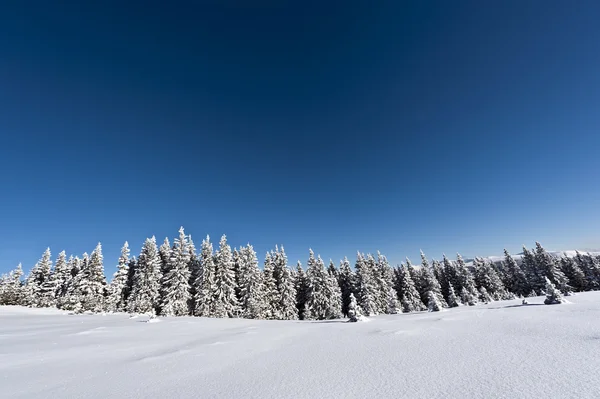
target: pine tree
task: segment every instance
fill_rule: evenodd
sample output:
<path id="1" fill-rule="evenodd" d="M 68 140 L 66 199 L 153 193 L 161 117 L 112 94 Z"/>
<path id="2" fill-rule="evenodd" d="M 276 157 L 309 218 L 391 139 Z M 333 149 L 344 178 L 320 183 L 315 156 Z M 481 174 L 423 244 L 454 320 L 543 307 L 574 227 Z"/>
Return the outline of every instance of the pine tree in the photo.
<path id="1" fill-rule="evenodd" d="M 403 312 L 405 313 L 417 311 L 421 311 L 426 309 L 420 298 L 418 291 L 407 267 L 403 263 L 397 270 L 399 281 L 399 289 L 398 294 L 400 298 Z"/>
<path id="2" fill-rule="evenodd" d="M 489 261 L 487 261 L 481 258 L 475 258 L 474 262 L 475 276 L 475 282 L 477 287 L 483 287 L 490 296 L 495 300 L 501 300 L 508 299 L 508 294 L 498 274 Z"/>
<path id="3" fill-rule="evenodd" d="M 31 305 L 35 307 L 40 307 L 44 305 L 44 298 L 48 292 L 43 287 L 46 280 L 50 278 L 52 265 L 50 248 L 47 248 L 42 257 L 36 264 L 25 281 L 26 289 L 31 298 Z"/>
<path id="4" fill-rule="evenodd" d="M 334 307 L 331 302 L 331 296 L 332 280 L 327 273 L 325 269 L 324 263 L 320 257 L 315 258 L 312 249 L 309 252 L 309 259 L 307 263 L 307 272 L 308 288 L 305 312 L 305 318 L 309 315 L 312 319 L 322 320 L 334 317 L 335 311 L 333 311 Z M 340 310 L 341 312 L 341 303 Z"/>
<path id="5" fill-rule="evenodd" d="M 82 309 L 83 311 L 102 312 L 104 305 L 104 289 L 106 285 L 106 281 L 104 272 L 102 248 L 99 242 L 91 255 L 89 261 L 85 262 L 80 273 L 80 277 L 78 283 L 78 287 Z"/>
<path id="6" fill-rule="evenodd" d="M 121 250 L 121 254 L 118 261 L 117 269 L 109 286 L 109 295 L 107 299 L 107 310 L 112 312 L 125 311 L 127 303 L 128 289 L 127 284 L 129 272 L 130 252 L 128 243 L 126 240 Z"/>
<path id="7" fill-rule="evenodd" d="M 279 291 L 277 287 L 277 282 L 274 271 L 275 267 L 274 257 L 272 252 L 267 252 L 264 263 L 263 271 L 264 299 L 266 318 L 274 320 L 282 318 L 279 312 Z"/>
<path id="8" fill-rule="evenodd" d="M 360 307 L 357 303 L 357 301 L 353 293 L 351 293 L 350 296 L 350 302 L 348 308 L 348 316 L 350 320 L 348 321 L 353 322 L 357 322 L 363 319 L 362 313 L 362 309 Z"/>
<path id="9" fill-rule="evenodd" d="M 216 274 L 213 252 L 213 247 L 209 235 L 202 242 L 199 260 L 200 266 L 200 272 L 193 286 L 193 289 L 196 295 L 194 299 L 194 316 L 214 317 L 211 310 L 214 308 L 215 299 L 213 294 L 215 282 L 215 272 Z"/>
<path id="10" fill-rule="evenodd" d="M 425 293 L 425 295 L 423 303 L 430 303 L 430 291 L 434 294 L 441 307 L 449 307 L 445 300 L 442 291 L 441 286 L 427 260 L 424 253 L 421 250 L 421 274 L 422 280 L 421 289 L 421 293 Z"/>
<path id="11" fill-rule="evenodd" d="M 447 258 L 445 254 L 443 254 L 443 274 L 447 282 L 448 290 L 450 285 L 456 290 L 460 292 L 462 288 L 461 281 L 460 283 L 457 268 L 455 264 Z"/>
<path id="12" fill-rule="evenodd" d="M 555 304 L 560 304 L 564 302 L 564 298 L 563 298 L 561 293 L 555 286 L 551 281 L 551 280 L 546 277 L 546 290 L 545 288 L 546 294 L 546 298 L 544 302 L 544 303 L 548 305 Z"/>
<path id="13" fill-rule="evenodd" d="M 241 307 L 241 301 L 242 297 L 241 293 L 242 281 L 243 276 L 247 271 L 244 269 L 245 265 L 242 261 L 240 253 L 241 249 L 234 248 L 232 256 L 234 273 L 235 281 L 235 289 L 236 299 L 238 303 Z M 240 308 L 241 314 L 245 313 L 242 308 Z"/>
<path id="14" fill-rule="evenodd" d="M 201 274 L 201 264 L 197 254 L 196 247 L 193 240 L 191 235 L 188 235 L 188 247 L 190 258 L 188 265 L 189 273 L 189 279 L 190 295 L 189 306 L 190 314 L 195 315 L 195 299 L 197 296 L 197 291 L 196 282 Z"/>
<path id="15" fill-rule="evenodd" d="M 395 289 L 394 288 L 390 288 L 388 295 L 388 308 L 386 313 L 389 314 L 397 314 L 401 312 L 400 305 L 399 307 L 398 300 L 398 295 Z"/>
<path id="16" fill-rule="evenodd" d="M 154 237 L 146 239 L 136 263 L 135 272 L 132 290 L 129 299 L 128 308 L 131 313 L 144 313 L 157 314 L 160 300 L 161 261 L 155 238 Z"/>
<path id="17" fill-rule="evenodd" d="M 79 289 L 79 281 L 82 262 L 77 256 L 75 257 L 70 256 L 68 263 L 68 268 L 70 271 L 70 277 L 67 282 L 64 295 L 58 298 L 58 302 L 57 306 L 61 309 L 79 312 L 81 308 L 81 305 Z M 89 262 L 87 253 L 83 255 L 87 262 Z"/>
<path id="18" fill-rule="evenodd" d="M 492 302 L 494 300 L 490 294 L 488 292 L 484 286 L 481 286 L 479 289 L 479 301 L 486 303 Z"/>
<path id="19" fill-rule="evenodd" d="M 342 298 L 342 313 L 344 317 L 348 317 L 348 311 L 350 303 L 350 297 L 352 293 L 353 287 L 355 283 L 355 277 L 349 262 L 347 258 L 343 258 L 345 260 L 341 261 L 338 275 L 338 283 L 340 287 Z"/>
<path id="20" fill-rule="evenodd" d="M 529 283 L 526 275 L 522 268 L 517 263 L 506 249 L 504 249 L 505 260 L 505 264 L 507 275 L 507 281 L 510 285 L 506 287 L 509 291 L 520 297 L 526 297 L 530 293 L 532 288 Z"/>
<path id="21" fill-rule="evenodd" d="M 565 294 L 569 292 L 571 288 L 568 284 L 567 279 L 558 266 L 554 257 L 546 252 L 546 251 L 539 242 L 536 242 L 535 261 L 540 274 L 545 277 L 548 277 L 553 284 L 554 284 Z"/>
<path id="22" fill-rule="evenodd" d="M 299 320 L 305 320 L 306 306 L 305 308 L 307 298 L 308 290 L 308 280 L 306 274 L 303 269 L 300 260 L 297 263 L 297 268 L 295 286 L 297 294 L 296 299 L 296 306 L 298 310 Z"/>
<path id="23" fill-rule="evenodd" d="M 393 271 L 389 264 L 387 258 L 378 251 L 377 254 L 377 260 L 374 267 L 374 274 L 378 290 L 378 313 L 388 313 L 389 307 L 389 294 L 390 290 L 393 286 Z"/>
<path id="24" fill-rule="evenodd" d="M 443 307 L 442 308 L 442 304 L 439 299 L 439 298 L 433 291 L 429 291 L 428 296 L 428 311 L 430 312 L 434 312 L 441 311 Z"/>
<path id="25" fill-rule="evenodd" d="M 56 285 L 55 292 L 55 297 L 57 300 L 57 305 L 66 294 L 69 282 L 72 277 L 71 272 L 71 266 L 69 261 L 67 261 L 66 253 L 65 251 L 61 251 L 58 256 L 55 263 L 54 273 L 55 285 Z"/>
<path id="26" fill-rule="evenodd" d="M 334 277 L 337 280 L 339 276 L 339 272 L 335 266 L 334 262 L 330 259 L 327 271 L 329 275 Z"/>
<path id="27" fill-rule="evenodd" d="M 356 280 L 356 286 L 355 291 L 357 294 L 360 307 L 366 316 L 377 315 L 377 304 L 378 292 L 376 283 L 374 280 L 373 272 L 368 262 L 365 260 L 364 255 L 358 252 L 355 266 Z"/>
<path id="28" fill-rule="evenodd" d="M 164 316 L 182 316 L 190 314 L 189 303 L 190 305 L 190 288 L 189 283 L 190 275 L 189 264 L 191 256 L 188 245 L 188 239 L 182 226 L 179 231 L 179 237 L 175 239 L 173 248 L 170 252 L 170 257 L 164 270 L 167 272 L 162 276 L 161 293 L 161 314 Z"/>
<path id="29" fill-rule="evenodd" d="M 281 287 L 283 276 L 284 271 L 287 267 L 287 258 L 284 249 L 282 245 L 280 249 L 277 245 L 274 251 L 271 252 L 271 259 L 273 267 L 273 277 L 274 277 L 278 293 L 281 294 Z M 279 312 L 282 309 L 278 309 Z"/>
<path id="30" fill-rule="evenodd" d="M 169 264 L 171 256 L 171 250 L 172 250 L 170 242 L 167 236 L 164 240 L 163 243 L 159 248 L 159 254 L 161 261 L 161 273 L 163 276 L 168 272 Z"/>
<path id="31" fill-rule="evenodd" d="M 582 255 L 578 250 L 576 252 L 575 260 L 579 267 L 583 272 L 585 276 L 586 284 L 585 283 L 586 290 L 596 290 L 600 289 L 600 264 L 595 257 L 588 253 L 586 255 Z"/>
<path id="32" fill-rule="evenodd" d="M 239 317 L 239 307 L 235 293 L 235 279 L 231 247 L 228 245 L 226 236 L 223 235 L 220 241 L 219 249 L 215 254 L 215 278 L 213 295 L 214 299 L 214 306 L 213 317 Z"/>
<path id="33" fill-rule="evenodd" d="M 560 260 L 561 265 L 561 269 L 564 274 L 567 278 L 568 284 L 571 287 L 576 291 L 585 291 L 587 284 L 586 277 L 584 273 L 574 259 L 569 257 L 565 254 Z"/>
<path id="34" fill-rule="evenodd" d="M 26 304 L 25 291 L 21 279 L 23 275 L 22 265 L 19 263 L 17 267 L 6 275 L 0 285 L 0 305 L 22 305 Z"/>
<path id="35" fill-rule="evenodd" d="M 447 304 L 448 302 L 448 298 L 450 291 L 450 283 L 446 276 L 443 264 L 438 261 L 434 259 L 432 262 L 433 273 L 440 285 L 442 294 Z"/>
<path id="36" fill-rule="evenodd" d="M 287 266 L 283 268 L 281 279 L 279 297 L 279 315 L 282 320 L 298 320 L 298 310 L 296 306 L 296 299 L 297 293 L 288 267 Z M 337 287 L 337 282 L 335 282 L 335 286 Z"/>
<path id="37" fill-rule="evenodd" d="M 539 269 L 534 254 L 528 250 L 524 245 L 523 247 L 522 266 L 527 278 L 530 287 L 533 292 L 537 295 L 541 294 L 544 290 L 545 284 L 545 275 L 543 271 Z"/>
<path id="38" fill-rule="evenodd" d="M 42 285 L 40 291 L 37 305 L 40 307 L 57 307 L 57 297 L 56 297 L 58 285 L 57 282 L 57 277 L 54 269 L 51 269 L 49 276 L 45 280 Z"/>
<path id="39" fill-rule="evenodd" d="M 240 248 L 239 253 L 239 260 L 241 264 L 241 269 L 246 270 L 240 277 L 240 304 L 243 317 L 250 319 L 262 319 L 267 317 L 266 312 L 266 307 L 264 298 L 263 277 L 258 264 L 258 260 L 255 252 L 252 246 L 249 244 L 245 247 Z"/>
<path id="40" fill-rule="evenodd" d="M 447 302 L 450 308 L 457 307 L 459 306 L 459 302 L 455 293 L 454 287 L 450 284 L 449 287 L 449 292 L 447 300 Z"/>
<path id="41" fill-rule="evenodd" d="M 472 293 L 471 290 L 466 287 L 463 287 L 461 291 L 461 300 L 462 304 L 472 306 L 476 305 L 478 301 L 478 294 L 477 296 Z"/>
<path id="42" fill-rule="evenodd" d="M 456 276 L 458 280 L 461 291 L 461 299 L 463 303 L 472 306 L 477 303 L 478 293 L 473 276 L 470 271 L 466 267 L 466 265 L 460 254 L 457 254 L 456 267 Z"/>

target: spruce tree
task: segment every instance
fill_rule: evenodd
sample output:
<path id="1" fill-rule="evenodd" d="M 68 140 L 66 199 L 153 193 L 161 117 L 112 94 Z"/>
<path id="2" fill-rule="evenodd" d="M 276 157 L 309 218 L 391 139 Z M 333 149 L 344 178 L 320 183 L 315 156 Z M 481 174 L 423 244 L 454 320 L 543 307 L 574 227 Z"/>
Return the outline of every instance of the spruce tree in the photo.
<path id="1" fill-rule="evenodd" d="M 247 271 L 244 269 L 245 265 L 242 260 L 241 255 L 241 249 L 234 248 L 232 256 L 233 261 L 233 265 L 235 280 L 235 286 L 236 290 L 235 290 L 237 302 L 241 305 L 241 301 L 242 297 L 241 293 L 242 281 L 243 276 Z M 240 308 L 241 314 L 245 313 L 242 308 Z"/>
<path id="2" fill-rule="evenodd" d="M 331 277 L 332 275 L 337 280 L 339 276 L 339 272 L 335 266 L 334 262 L 330 259 L 327 271 Z"/>
<path id="3" fill-rule="evenodd" d="M 556 259 L 545 250 L 539 242 L 536 242 L 535 256 L 535 260 L 539 274 L 550 279 L 550 281 L 558 287 L 565 294 L 569 292 L 571 287 L 569 287 L 567 279 L 563 272 L 560 269 L 557 264 Z"/>
<path id="4" fill-rule="evenodd" d="M 443 275 L 447 281 L 447 285 L 450 286 L 450 285 L 456 290 L 460 292 L 462 285 L 459 279 L 457 268 L 454 262 L 450 261 L 443 253 Z"/>
<path id="5" fill-rule="evenodd" d="M 522 266 L 525 273 L 531 289 L 536 295 L 540 295 L 544 291 L 545 285 L 545 272 L 538 268 L 538 263 L 536 262 L 536 258 L 533 253 L 524 246 L 523 247 Z"/>
<path id="6" fill-rule="evenodd" d="M 377 306 L 378 291 L 376 283 L 374 280 L 373 272 L 369 264 L 362 253 L 358 252 L 355 266 L 356 280 L 356 286 L 355 291 L 357 294 L 360 307 L 366 316 L 378 315 Z"/>
<path id="7" fill-rule="evenodd" d="M 417 311 L 421 311 L 426 309 L 420 298 L 420 296 L 408 269 L 403 263 L 398 269 L 399 285 L 399 290 L 398 294 L 400 298 L 403 312 L 405 313 Z"/>
<path id="8" fill-rule="evenodd" d="M 296 306 L 296 298 L 297 294 L 289 268 L 287 266 L 283 268 L 281 279 L 279 297 L 279 315 L 282 320 L 298 320 L 298 310 Z M 335 282 L 335 287 L 339 290 L 337 283 L 333 277 L 329 277 Z M 336 292 L 332 292 L 335 301 Z M 341 294 L 340 299 L 341 301 Z"/>
<path id="9" fill-rule="evenodd" d="M 157 314 L 160 300 L 161 267 L 162 263 L 157 246 L 155 237 L 154 237 L 146 239 L 136 263 L 135 272 L 132 290 L 129 299 L 128 308 L 131 313 L 144 313 Z"/>
<path id="10" fill-rule="evenodd" d="M 425 293 L 425 297 L 423 303 L 430 303 L 430 291 L 436 296 L 437 300 L 442 307 L 448 307 L 443 295 L 442 292 L 441 286 L 435 275 L 433 270 L 430 266 L 425 254 L 421 250 L 421 274 L 422 282 L 421 287 L 422 293 Z"/>
<path id="11" fill-rule="evenodd" d="M 245 247 L 240 248 L 239 253 L 239 260 L 241 264 L 241 269 L 246 270 L 240 277 L 240 304 L 243 317 L 250 319 L 262 319 L 267 317 L 266 312 L 266 308 L 264 295 L 263 278 L 262 274 L 258 265 L 258 260 L 255 252 L 252 246 L 249 244 Z"/>
<path id="12" fill-rule="evenodd" d="M 472 291 L 468 288 L 467 287 L 463 287 L 461 291 L 461 300 L 462 304 L 472 306 L 476 305 L 478 302 L 478 294 L 474 295 Z"/>
<path id="13" fill-rule="evenodd" d="M 193 315 L 195 314 L 195 298 L 197 297 L 196 286 L 195 284 L 201 273 L 201 266 L 196 249 L 194 242 L 191 235 L 188 235 L 188 248 L 190 255 L 190 259 L 188 264 L 189 274 L 189 279 L 190 295 L 189 306 L 190 314 Z"/>
<path id="14" fill-rule="evenodd" d="M 85 262 L 80 273 L 80 277 L 78 283 L 78 287 L 82 309 L 83 311 L 102 312 L 104 305 L 104 291 L 106 284 L 106 280 L 104 272 L 103 261 L 102 247 L 99 242 L 91 255 L 88 261 Z"/>
<path id="15" fill-rule="evenodd" d="M 161 288 L 161 314 L 164 316 L 182 316 L 190 314 L 190 287 L 189 283 L 190 277 L 190 271 L 189 266 L 191 255 L 188 245 L 188 238 L 182 226 L 179 231 L 179 237 L 174 240 L 174 244 L 165 268 L 166 274 L 163 274 Z"/>
<path id="16" fill-rule="evenodd" d="M 393 288 L 393 271 L 389 264 L 387 258 L 378 251 L 377 254 L 377 260 L 375 266 L 375 271 L 374 275 L 378 289 L 378 302 L 379 304 L 378 313 L 388 313 L 389 309 L 389 293 L 391 288 Z"/>
<path id="17" fill-rule="evenodd" d="M 461 299 L 463 303 L 472 306 L 476 304 L 479 293 L 478 293 L 473 276 L 467 268 L 465 263 L 461 255 L 457 253 L 456 268 L 456 275 L 461 292 Z"/>
<path id="18" fill-rule="evenodd" d="M 390 287 L 388 295 L 388 308 L 386 312 L 388 314 L 397 314 L 401 312 L 401 310 L 398 301 L 398 295 L 395 289 Z"/>
<path id="19" fill-rule="evenodd" d="M 43 255 L 30 272 L 30 273 L 26 280 L 26 289 L 31 298 L 30 304 L 35 307 L 40 307 L 44 305 L 44 301 L 43 297 L 45 297 L 47 292 L 43 287 L 46 280 L 50 278 L 52 265 L 50 248 L 47 248 Z"/>
<path id="20" fill-rule="evenodd" d="M 457 307 L 459 306 L 459 302 L 455 292 L 454 288 L 450 283 L 449 288 L 449 292 L 447 300 L 447 302 L 450 308 Z"/>
<path id="21" fill-rule="evenodd" d="M 362 309 L 360 307 L 357 303 L 357 301 L 353 293 L 351 293 L 350 298 L 350 302 L 348 308 L 348 312 L 349 322 L 357 322 L 363 319 L 362 313 Z"/>
<path id="22" fill-rule="evenodd" d="M 586 277 L 584 273 L 574 259 L 569 257 L 566 254 L 560 259 L 561 269 L 567 278 L 568 284 L 573 290 L 578 292 L 585 291 L 587 284 Z"/>
<path id="23" fill-rule="evenodd" d="M 433 258 L 432 267 L 433 273 L 440 285 L 442 294 L 447 304 L 448 302 L 448 298 L 450 291 L 450 283 L 445 274 L 443 264 Z"/>
<path id="24" fill-rule="evenodd" d="M 266 318 L 274 320 L 282 318 L 279 312 L 279 291 L 277 285 L 277 281 L 275 277 L 275 261 L 273 252 L 267 252 L 264 263 L 263 271 L 264 299 Z"/>
<path id="25" fill-rule="evenodd" d="M 58 304 L 61 300 L 66 294 L 69 282 L 72 277 L 71 272 L 71 266 L 66 256 L 66 252 L 64 250 L 59 253 L 55 263 L 54 273 L 55 285 L 56 283 L 55 296 Z"/>
<path id="26" fill-rule="evenodd" d="M 215 282 L 215 272 L 216 274 L 213 252 L 213 248 L 209 235 L 202 241 L 201 250 L 199 258 L 200 268 L 200 272 L 193 285 L 193 291 L 195 292 L 194 305 L 194 316 L 213 317 L 212 310 L 214 307 L 215 300 L 213 295 Z"/>
<path id="27" fill-rule="evenodd" d="M 564 298 L 562 296 L 561 292 L 555 286 L 547 276 L 545 280 L 546 282 L 546 297 L 544 303 L 548 305 L 555 304 L 560 304 L 564 302 Z"/>
<path id="28" fill-rule="evenodd" d="M 296 306 L 298 310 L 299 320 L 305 320 L 307 293 L 308 295 L 308 280 L 305 272 L 300 261 L 297 261 L 297 268 L 295 286 L 297 294 L 296 299 Z"/>
<path id="29" fill-rule="evenodd" d="M 320 257 L 315 258 L 312 249 L 309 252 L 309 259 L 307 263 L 307 272 L 308 288 L 305 315 L 306 318 L 308 314 L 311 319 L 322 320 L 334 317 L 335 312 L 333 309 L 331 294 L 332 281 L 325 269 L 324 263 Z M 340 313 L 341 311 L 341 303 L 340 305 Z"/>
<path id="30" fill-rule="evenodd" d="M 168 272 L 169 264 L 171 256 L 171 250 L 172 250 L 170 242 L 168 238 L 169 237 L 165 237 L 163 244 L 160 245 L 159 250 L 159 254 L 161 261 L 161 273 L 163 276 Z"/>
<path id="31" fill-rule="evenodd" d="M 109 286 L 109 295 L 107 299 L 107 310 L 109 311 L 116 312 L 125 311 L 127 303 L 128 289 L 127 285 L 129 272 L 130 252 L 127 240 L 122 247 L 120 256 L 118 262 L 117 269 Z"/>
<path id="32" fill-rule="evenodd" d="M 586 290 L 596 290 L 600 289 L 600 264 L 595 257 L 588 253 L 586 255 L 582 255 L 579 251 L 576 251 L 576 255 L 574 259 L 579 267 L 583 272 L 585 276 L 586 284 L 585 283 Z"/>
<path id="33" fill-rule="evenodd" d="M 476 286 L 485 288 L 486 292 L 495 300 L 501 300 L 508 299 L 508 294 L 498 274 L 489 261 L 487 261 L 481 258 L 475 258 L 474 265 L 475 272 L 474 274 Z"/>
<path id="34" fill-rule="evenodd" d="M 78 312 L 81 308 L 81 304 L 79 290 L 79 281 L 82 262 L 77 256 L 73 257 L 71 256 L 68 262 L 68 266 L 71 276 L 67 283 L 64 296 L 60 297 L 58 300 L 58 308 L 65 310 L 69 310 Z M 83 254 L 86 259 L 88 254 Z"/>
<path id="35" fill-rule="evenodd" d="M 511 292 L 520 297 L 526 297 L 530 293 L 532 288 L 529 283 L 526 275 L 522 268 L 517 263 L 506 249 L 504 249 L 505 260 L 504 260 L 506 271 L 507 277 L 507 281 L 510 285 L 506 287 Z"/>
<path id="36" fill-rule="evenodd" d="M 443 307 L 441 302 L 440 302 L 439 298 L 433 291 L 429 291 L 428 296 L 428 311 L 430 312 L 434 312 L 441 311 Z"/>
<path id="37" fill-rule="evenodd" d="M 343 258 L 345 260 L 341 261 L 338 276 L 338 283 L 340 287 L 342 298 L 342 313 L 344 317 L 348 317 L 348 311 L 350 303 L 350 297 L 352 293 L 354 284 L 355 278 L 354 274 L 350 266 L 350 264 L 347 258 Z"/>
<path id="38" fill-rule="evenodd" d="M 214 300 L 214 308 L 213 317 L 239 317 L 239 307 L 235 293 L 235 277 L 233 265 L 233 260 L 231 248 L 227 242 L 227 238 L 224 234 L 220 241 L 219 249 L 215 254 L 215 276 L 213 296 Z"/>
<path id="39" fill-rule="evenodd" d="M 17 267 L 9 272 L 4 278 L 3 283 L 0 284 L 2 292 L 0 294 L 0 305 L 23 305 L 27 304 L 23 284 L 21 280 L 23 274 L 22 265 L 19 263 Z"/>
<path id="40" fill-rule="evenodd" d="M 490 294 L 488 292 L 484 286 L 481 286 L 479 289 L 479 301 L 486 303 L 492 302 L 494 300 Z"/>

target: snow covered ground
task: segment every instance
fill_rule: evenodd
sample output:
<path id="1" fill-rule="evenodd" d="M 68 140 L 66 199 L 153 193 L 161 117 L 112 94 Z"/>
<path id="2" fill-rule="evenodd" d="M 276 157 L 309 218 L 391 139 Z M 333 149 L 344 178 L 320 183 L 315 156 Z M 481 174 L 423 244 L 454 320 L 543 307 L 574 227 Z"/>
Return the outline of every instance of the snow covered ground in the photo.
<path id="1" fill-rule="evenodd" d="M 473 307 L 462 307 L 442 312 L 377 316 L 364 323 L 346 323 L 342 321 L 302 322 L 191 318 L 187 317 L 163 319 L 155 323 L 146 323 L 147 316 L 131 319 L 126 315 L 69 315 L 59 310 L 0 307 L 0 398 L 372 398 L 526 398 L 555 397 L 600 398 L 600 291 L 569 296 L 569 304 L 544 306 L 542 297 L 529 299 L 530 305 L 522 306 L 520 300 L 499 302 Z"/>

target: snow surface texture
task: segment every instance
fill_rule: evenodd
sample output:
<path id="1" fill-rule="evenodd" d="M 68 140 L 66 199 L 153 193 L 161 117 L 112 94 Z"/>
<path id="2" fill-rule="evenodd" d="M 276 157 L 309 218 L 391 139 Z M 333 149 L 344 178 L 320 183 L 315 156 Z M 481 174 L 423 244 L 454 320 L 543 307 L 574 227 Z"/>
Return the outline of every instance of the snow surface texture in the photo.
<path id="1" fill-rule="evenodd" d="M 34 309 L 6 306 L 0 308 L 0 398 L 382 398 L 530 398 L 551 397 L 600 398 L 600 291 L 571 296 L 567 304 L 543 306 L 543 297 L 528 298 L 529 305 L 521 305 L 521 299 L 446 310 L 439 312 L 373 316 L 368 323 L 348 323 L 342 320 L 316 321 L 265 321 L 238 319 L 214 319 L 185 317 L 159 318 L 160 323 L 146 323 L 148 315 L 132 319 L 126 314 L 92 315 L 71 315 L 55 309 Z"/>

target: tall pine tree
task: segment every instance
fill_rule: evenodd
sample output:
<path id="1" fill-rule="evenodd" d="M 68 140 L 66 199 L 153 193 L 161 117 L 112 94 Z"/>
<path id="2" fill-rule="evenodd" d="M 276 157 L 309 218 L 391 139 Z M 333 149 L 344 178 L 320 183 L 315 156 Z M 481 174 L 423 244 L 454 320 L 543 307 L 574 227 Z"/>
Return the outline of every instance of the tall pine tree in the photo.
<path id="1" fill-rule="evenodd" d="M 161 291 L 161 314 L 165 316 L 181 316 L 190 314 L 190 284 L 189 286 L 190 273 L 189 264 L 191 256 L 188 244 L 188 239 L 182 226 L 179 231 L 179 237 L 175 239 L 173 248 L 170 252 L 170 258 L 168 259 L 166 268 L 164 269 L 165 273 L 162 278 Z"/>
<path id="2" fill-rule="evenodd" d="M 161 270 L 162 263 L 156 243 L 155 237 L 146 239 L 136 263 L 132 291 L 128 302 L 128 311 L 135 313 L 149 313 L 154 314 L 158 311 L 160 299 L 160 292 Z"/>

